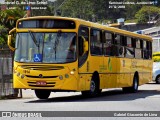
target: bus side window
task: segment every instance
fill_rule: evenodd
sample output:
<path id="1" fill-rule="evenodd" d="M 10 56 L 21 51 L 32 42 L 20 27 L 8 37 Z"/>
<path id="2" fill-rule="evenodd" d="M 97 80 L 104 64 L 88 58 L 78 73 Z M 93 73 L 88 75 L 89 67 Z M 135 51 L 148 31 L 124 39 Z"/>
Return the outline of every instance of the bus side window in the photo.
<path id="1" fill-rule="evenodd" d="M 143 57 L 144 59 L 148 59 L 147 48 L 147 42 L 145 40 L 143 43 Z"/>
<path id="2" fill-rule="evenodd" d="M 152 59 L 152 42 L 149 42 L 149 47 L 150 45 L 149 50 L 149 59 Z"/>
<path id="3" fill-rule="evenodd" d="M 136 39 L 136 48 L 140 48 L 140 40 L 138 39 Z"/>
<path id="4" fill-rule="evenodd" d="M 148 59 L 152 59 L 152 43 L 148 41 L 147 42 L 147 49 Z"/>
<path id="5" fill-rule="evenodd" d="M 127 47 L 132 47 L 132 42 L 131 37 L 127 37 Z"/>
<path id="6" fill-rule="evenodd" d="M 115 34 L 114 38 L 115 36 L 114 42 L 116 45 L 120 45 L 121 41 L 120 40 L 120 35 Z"/>
<path id="7" fill-rule="evenodd" d="M 81 54 L 84 52 L 79 49 L 83 46 L 82 45 L 80 42 L 80 39 L 82 39 L 81 35 L 82 36 L 86 39 L 85 40 L 89 41 L 89 28 L 86 26 L 81 26 L 79 27 L 78 36 L 79 36 L 78 39 L 78 48 L 79 54 L 78 61 L 79 59 L 78 64 L 79 68 L 80 67 L 84 64 L 87 59 L 88 55 L 88 52 L 86 52 L 85 54 Z"/>
<path id="8" fill-rule="evenodd" d="M 83 36 L 88 42 L 89 38 L 89 31 L 88 27 L 83 27 L 85 26 L 81 27 L 80 26 L 79 32 L 79 36 Z"/>
<path id="9" fill-rule="evenodd" d="M 135 54 L 135 58 L 141 59 L 142 57 L 143 59 L 142 48 L 140 47 L 142 47 L 141 43 L 142 45 L 141 40 L 137 39 L 136 40 L 135 38 L 136 42 Z"/>
<path id="10" fill-rule="evenodd" d="M 131 46 L 134 48 L 136 48 L 136 39 L 135 38 L 131 38 Z"/>
<path id="11" fill-rule="evenodd" d="M 116 52 L 115 55 L 120 57 L 124 57 L 125 53 L 125 49 L 123 45 L 126 45 L 125 40 L 126 42 L 126 37 L 122 36 L 124 35 L 115 34 L 115 40 L 114 38 L 115 48 Z M 123 42 L 122 43 L 122 41 L 123 41 Z"/>
<path id="12" fill-rule="evenodd" d="M 102 55 L 102 32 L 99 30 L 95 29 L 91 29 L 91 38 L 90 36 L 91 40 L 91 47 L 90 45 L 91 49 L 91 54 L 94 55 Z"/>
<path id="13" fill-rule="evenodd" d="M 126 49 L 125 56 L 128 58 L 133 58 L 135 53 L 134 54 L 134 49 L 132 45 L 132 38 L 131 37 L 127 37 L 126 40 Z"/>
<path id="14" fill-rule="evenodd" d="M 113 34 L 108 32 L 104 32 L 104 55 L 109 55 L 110 56 L 114 55 L 112 50 L 113 44 Z"/>

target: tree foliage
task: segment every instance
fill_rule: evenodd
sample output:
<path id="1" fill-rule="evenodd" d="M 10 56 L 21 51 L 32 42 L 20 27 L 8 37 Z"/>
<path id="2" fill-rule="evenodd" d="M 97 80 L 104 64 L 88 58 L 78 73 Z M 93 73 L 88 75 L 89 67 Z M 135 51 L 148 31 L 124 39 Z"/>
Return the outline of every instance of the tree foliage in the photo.
<path id="1" fill-rule="evenodd" d="M 92 3 L 91 0 L 84 0 L 86 1 L 78 0 L 66 0 L 68 1 L 63 1 L 66 2 L 62 5 L 61 9 L 62 13 L 62 16 L 66 16 L 71 17 L 79 18 L 87 20 L 90 19 L 88 20 L 92 19 L 93 11 Z"/>
<path id="2" fill-rule="evenodd" d="M 144 6 L 146 6 L 146 4 L 137 4 L 137 2 L 150 2 L 150 0 L 116 0 L 116 2 L 133 2 L 136 4 L 110 4 L 110 2 L 115 2 L 115 0 L 108 0 L 110 1 L 104 0 L 84 0 L 86 1 L 80 0 L 58 0 L 55 2 L 56 6 L 61 6 L 58 9 L 60 9 L 61 13 L 62 13 L 61 16 L 74 17 L 81 18 L 86 20 L 101 21 L 105 20 L 109 20 L 115 23 L 118 18 L 124 18 L 125 20 L 130 19 L 135 19 L 135 14 Z M 124 6 L 124 8 L 119 8 L 117 7 Z M 159 1 L 157 5 L 159 5 L 160 0 Z M 56 9 L 58 8 L 56 7 L 54 8 Z M 137 15 L 136 19 L 138 17 Z M 117 8 L 115 8 L 116 6 Z"/>
<path id="3" fill-rule="evenodd" d="M 1 11 L 0 14 L 0 45 L 3 45 L 7 43 L 7 37 L 8 31 L 15 27 L 16 23 L 16 21 L 20 18 L 24 16 L 24 11 L 23 11 L 18 8 L 16 9 Z"/>
<path id="4" fill-rule="evenodd" d="M 144 23 L 149 22 L 155 19 L 160 13 L 160 8 L 153 6 L 144 6 L 136 13 L 135 17 L 137 18 L 137 22 L 140 23 Z"/>
<path id="5" fill-rule="evenodd" d="M 6 35 L 8 34 L 3 34 L 2 31 L 6 28 L 2 25 L 0 25 L 0 45 L 4 44 L 5 43 L 6 43 L 5 39 L 8 37 Z"/>
<path id="6" fill-rule="evenodd" d="M 23 17 L 25 13 L 25 12 L 20 9 L 21 8 L 17 8 L 15 9 L 11 9 L 5 10 L 0 12 L 0 24 L 4 25 L 6 28 L 13 29 L 11 28 L 15 27 L 16 22 L 18 19 Z"/>
<path id="7" fill-rule="evenodd" d="M 16 8 L 14 9 L 7 9 L 2 11 L 1 9 L 0 14 L 0 45 L 8 43 L 7 42 L 7 37 L 8 31 L 15 27 L 16 25 L 16 21 L 20 18 L 21 18 L 25 15 L 25 11 L 22 10 L 21 6 L 16 6 Z M 7 6 L 5 7 L 7 7 L 11 6 L 9 5 Z"/>
<path id="8" fill-rule="evenodd" d="M 97 22 L 102 22 L 106 21 L 115 22 L 119 18 L 125 18 L 123 19 L 128 20 L 134 19 L 136 18 L 138 23 L 144 23 L 154 19 L 160 18 L 160 0 L 154 0 L 151 2 L 156 1 L 158 1 L 159 2 L 155 5 L 149 6 L 150 5 L 140 4 L 124 4 L 125 8 L 118 8 L 120 5 L 118 4 L 110 4 L 110 2 L 115 2 L 115 0 L 65 0 L 57 0 L 53 2 L 48 2 L 48 5 L 40 5 L 41 7 L 45 7 L 48 9 L 43 10 L 39 9 L 35 9 L 31 10 L 32 17 L 33 16 L 45 16 L 49 15 L 50 16 L 55 15 L 55 13 L 59 13 L 57 15 L 68 17 L 80 18 L 86 20 Z M 14 25 L 16 24 L 16 20 L 23 17 L 26 13 L 25 6 L 27 5 L 16 5 L 16 9 L 0 11 L 0 32 L 2 29 L 9 30 L 16 26 Z M 152 1 L 150 0 L 116 0 L 116 2 L 150 2 Z M 1 32 L 0 44 L 5 42 L 6 40 L 6 32 L 3 36 Z M 30 5 L 33 7 L 38 7 L 40 6 L 38 5 Z M 36 0 L 35 0 L 31 0 L 29 1 L 36 2 Z M 4 0 L 7 1 L 15 1 L 13 0 Z M 40 1 L 46 1 L 48 0 L 37 0 Z M 160 24 L 160 20 L 156 23 Z M 19 0 L 19 2 L 23 1 L 25 0 Z M 116 6 L 117 8 L 112 7 Z M 6 5 L 9 6 L 11 5 Z"/>
<path id="9" fill-rule="evenodd" d="M 52 8 L 55 8 L 52 6 L 53 4 L 48 5 L 44 4 L 38 4 L 40 5 L 35 4 L 37 5 L 31 5 L 31 7 L 37 7 L 46 8 L 44 9 L 37 9 L 31 10 L 32 17 L 33 16 L 49 16 L 54 15 L 53 10 L 52 12 Z M 38 1 L 36 0 L 31 0 L 31 1 L 36 3 Z M 42 1 L 45 2 L 48 0 L 38 0 L 40 2 Z M 50 1 L 50 3 L 51 3 L 51 2 Z"/>

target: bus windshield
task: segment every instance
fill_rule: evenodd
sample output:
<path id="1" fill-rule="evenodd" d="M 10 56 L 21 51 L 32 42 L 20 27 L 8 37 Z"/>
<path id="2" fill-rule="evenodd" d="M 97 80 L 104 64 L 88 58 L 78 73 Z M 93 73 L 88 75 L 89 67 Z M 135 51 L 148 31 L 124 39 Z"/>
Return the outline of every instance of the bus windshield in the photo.
<path id="1" fill-rule="evenodd" d="M 66 33 L 62 32 L 52 33 L 35 33 L 30 31 L 26 33 L 17 33 L 15 47 L 16 45 L 16 48 L 14 60 L 18 62 L 25 62 L 30 63 L 28 62 L 41 63 L 64 63 L 71 62 L 75 61 L 77 57 L 76 56 L 76 33 Z"/>

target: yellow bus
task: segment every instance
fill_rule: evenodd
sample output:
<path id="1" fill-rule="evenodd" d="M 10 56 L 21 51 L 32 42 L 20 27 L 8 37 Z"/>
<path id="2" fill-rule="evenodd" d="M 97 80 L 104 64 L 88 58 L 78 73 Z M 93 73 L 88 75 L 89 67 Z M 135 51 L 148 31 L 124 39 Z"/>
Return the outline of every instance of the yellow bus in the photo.
<path id="1" fill-rule="evenodd" d="M 124 91 L 129 92 L 135 92 L 138 90 L 138 86 L 147 83 L 152 80 L 152 39 L 147 36 L 138 34 L 115 28 L 106 26 L 76 18 L 72 18 L 51 16 L 39 16 L 33 17 L 19 19 L 16 24 L 16 28 L 12 29 L 9 33 L 8 38 L 8 44 L 11 50 L 15 51 L 14 56 L 13 80 L 14 88 L 23 89 L 30 89 L 35 90 L 36 96 L 40 99 L 47 99 L 51 92 L 70 91 L 81 91 L 82 95 L 87 96 L 97 96 L 103 89 L 110 88 L 123 88 Z M 12 46 L 13 37 L 16 33 L 15 47 Z"/>

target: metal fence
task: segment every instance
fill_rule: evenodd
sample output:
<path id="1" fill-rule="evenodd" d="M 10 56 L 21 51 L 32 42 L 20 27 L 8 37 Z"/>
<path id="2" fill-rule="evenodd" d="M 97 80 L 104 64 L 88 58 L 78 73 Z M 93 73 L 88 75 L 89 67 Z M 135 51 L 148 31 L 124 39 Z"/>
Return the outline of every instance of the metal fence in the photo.
<path id="1" fill-rule="evenodd" d="M 3 97 L 17 97 L 18 95 L 18 90 L 14 89 L 13 88 L 13 80 L 12 73 L 13 69 L 12 71 L 13 66 L 12 61 L 13 56 L 11 51 L 7 49 L 6 50 L 0 49 L 0 95 L 1 99 Z"/>

